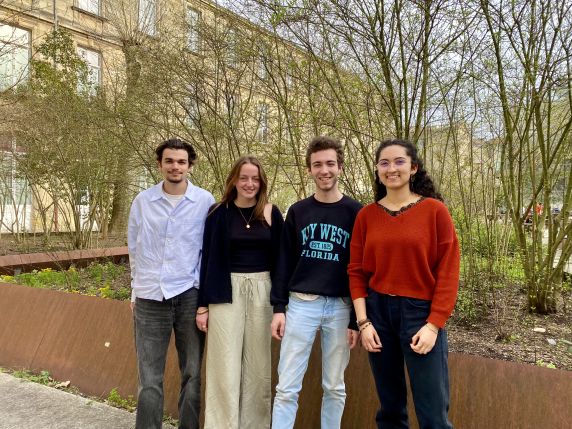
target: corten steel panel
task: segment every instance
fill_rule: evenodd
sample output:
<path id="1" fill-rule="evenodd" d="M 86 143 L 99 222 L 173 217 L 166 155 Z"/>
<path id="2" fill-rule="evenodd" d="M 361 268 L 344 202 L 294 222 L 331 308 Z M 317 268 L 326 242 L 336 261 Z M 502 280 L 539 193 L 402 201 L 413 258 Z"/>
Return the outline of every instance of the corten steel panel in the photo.
<path id="1" fill-rule="evenodd" d="M 572 372 L 563 371 L 454 353 L 449 355 L 451 394 L 450 418 L 455 428 L 468 429 L 568 429 L 572 420 L 572 408 L 570 400 L 572 393 Z M 379 407 L 366 353 L 362 348 L 351 351 L 350 365 L 346 371 L 346 405 L 342 421 L 342 429 L 375 429 L 375 413 Z M 300 398 L 295 429 L 320 428 L 321 385 L 321 357 L 318 334 L 314 345 Z M 408 400 L 411 429 L 418 429 L 410 393 Z"/>
<path id="2" fill-rule="evenodd" d="M 133 335 L 133 325 L 129 303 L 22 286 L 0 284 L 0 365 L 12 368 L 24 368 L 38 371 L 47 369 L 56 380 L 68 380 L 86 394 L 106 397 L 112 388 L 117 388 L 122 396 L 137 395 L 137 374 Z M 165 380 L 165 404 L 169 412 L 176 413 L 180 379 L 172 341 L 167 361 Z"/>
<path id="3" fill-rule="evenodd" d="M 572 372 L 551 369 L 454 353 L 451 357 L 451 418 L 458 428 L 476 429 L 485 428 L 522 429 L 569 429 L 572 424 Z"/>
<path id="4" fill-rule="evenodd" d="M 0 366 L 38 370 L 48 370 L 57 380 L 69 380 L 83 392 L 92 395 L 105 396 L 116 386 L 122 395 L 135 395 L 137 387 L 132 318 L 128 303 L 13 285 L 0 285 Z M 569 428 L 572 417 L 570 398 L 572 391 L 572 373 L 452 353 L 450 357 L 451 400 L 450 417 L 456 428 L 551 429 Z M 361 428 L 374 429 L 374 418 L 378 405 L 366 353 L 359 348 L 352 352 L 350 364 L 346 372 L 347 398 L 342 427 L 346 429 Z M 296 428 L 318 428 L 320 424 L 321 384 L 319 334 L 315 342 L 300 398 Z M 174 349 L 172 343 L 168 357 L 165 381 L 165 405 L 168 412 L 176 416 L 179 385 L 179 377 Z M 276 383 L 276 369 L 279 353 L 279 343 L 273 340 L 273 383 Z M 418 428 L 413 417 L 411 428 Z"/>
<path id="5" fill-rule="evenodd" d="M 34 269 L 52 268 L 57 269 L 67 269 L 72 263 L 78 266 L 85 266 L 94 261 L 99 260 L 111 259 L 115 262 L 126 262 L 128 259 L 128 251 L 127 247 L 116 247 L 112 248 L 105 248 L 67 251 L 9 255 L 5 256 L 0 256 L 0 274 L 7 274 L 12 275 L 15 271 L 28 272 Z"/>

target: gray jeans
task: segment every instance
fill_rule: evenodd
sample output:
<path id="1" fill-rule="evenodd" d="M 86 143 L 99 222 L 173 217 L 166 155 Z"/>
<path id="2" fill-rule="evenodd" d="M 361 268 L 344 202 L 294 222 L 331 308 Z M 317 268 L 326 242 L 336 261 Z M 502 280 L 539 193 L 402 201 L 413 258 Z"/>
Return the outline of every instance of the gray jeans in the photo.
<path id="1" fill-rule="evenodd" d="M 181 388 L 178 405 L 180 429 L 198 429 L 200 408 L 200 377 L 201 363 L 204 345 L 204 334 L 197 329 L 195 322 L 198 294 L 198 289 L 192 288 L 168 300 L 158 301 L 137 298 L 134 313 L 135 342 L 137 355 L 139 382 L 136 422 L 136 429 L 160 429 L 162 425 L 163 411 L 163 381 L 167 351 L 172 331 L 175 331 L 175 341 L 181 374 Z"/>

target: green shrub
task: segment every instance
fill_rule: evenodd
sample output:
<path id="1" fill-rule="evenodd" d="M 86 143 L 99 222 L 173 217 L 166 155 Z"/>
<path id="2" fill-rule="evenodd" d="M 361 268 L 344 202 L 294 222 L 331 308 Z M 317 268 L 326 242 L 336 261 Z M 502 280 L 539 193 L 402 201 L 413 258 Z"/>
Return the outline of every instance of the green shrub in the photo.
<path id="1" fill-rule="evenodd" d="M 104 283 L 107 281 L 113 281 L 123 273 L 126 268 L 122 265 L 115 264 L 112 262 L 108 262 L 106 263 L 93 263 L 88 266 L 87 269 L 89 277 L 98 282 L 99 283 Z"/>
<path id="2" fill-rule="evenodd" d="M 131 289 L 127 279 L 120 278 L 127 268 L 122 265 L 117 265 L 110 262 L 102 264 L 93 263 L 84 269 L 77 269 L 72 265 L 68 270 L 58 271 L 48 268 L 39 271 L 35 270 L 29 273 L 25 273 L 14 276 L 4 276 L 0 277 L 0 281 L 19 284 L 37 288 L 44 288 L 56 290 L 63 290 L 74 293 L 78 293 L 90 296 L 97 296 L 110 299 L 123 300 L 130 299 L 131 293 Z"/>

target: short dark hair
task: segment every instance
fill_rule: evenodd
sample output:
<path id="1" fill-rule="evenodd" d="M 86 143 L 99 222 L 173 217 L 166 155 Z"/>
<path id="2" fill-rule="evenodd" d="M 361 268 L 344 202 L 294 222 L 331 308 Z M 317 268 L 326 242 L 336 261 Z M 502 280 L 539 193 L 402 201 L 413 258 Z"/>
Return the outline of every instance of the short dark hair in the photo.
<path id="1" fill-rule="evenodd" d="M 176 138 L 172 138 L 164 141 L 155 149 L 156 157 L 157 161 L 161 162 L 162 160 L 163 153 L 165 149 L 184 150 L 188 152 L 188 157 L 189 165 L 193 165 L 195 163 L 197 156 L 196 152 L 192 146 L 192 145 L 180 139 Z"/>
<path id="2" fill-rule="evenodd" d="M 337 157 L 337 161 L 339 166 L 343 165 L 344 160 L 344 156 L 343 147 L 340 141 L 334 138 L 327 136 L 315 136 L 310 142 L 307 149 L 306 156 L 306 162 L 307 168 L 311 168 L 311 161 L 310 163 L 311 154 L 324 150 L 333 149 L 335 150 Z"/>

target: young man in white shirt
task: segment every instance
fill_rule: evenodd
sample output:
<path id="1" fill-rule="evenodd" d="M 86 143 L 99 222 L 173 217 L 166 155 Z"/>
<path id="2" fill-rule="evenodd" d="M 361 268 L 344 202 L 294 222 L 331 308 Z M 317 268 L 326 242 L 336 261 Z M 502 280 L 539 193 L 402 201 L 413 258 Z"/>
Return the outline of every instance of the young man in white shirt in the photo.
<path id="1" fill-rule="evenodd" d="M 161 429 L 163 413 L 163 379 L 167 351 L 172 331 L 175 331 L 175 341 L 181 372 L 181 390 L 179 400 L 179 429 L 198 429 L 200 405 L 200 372 L 204 341 L 204 334 L 198 330 L 195 323 L 198 295 L 200 263 L 204 224 L 209 208 L 214 202 L 213 196 L 208 192 L 192 184 L 187 178 L 196 159 L 196 153 L 191 145 L 179 139 L 169 139 L 156 148 L 158 166 L 164 178 L 160 183 L 138 194 L 132 204 L 129 219 L 128 242 L 132 280 L 132 299 L 139 380 L 136 429 Z"/>

